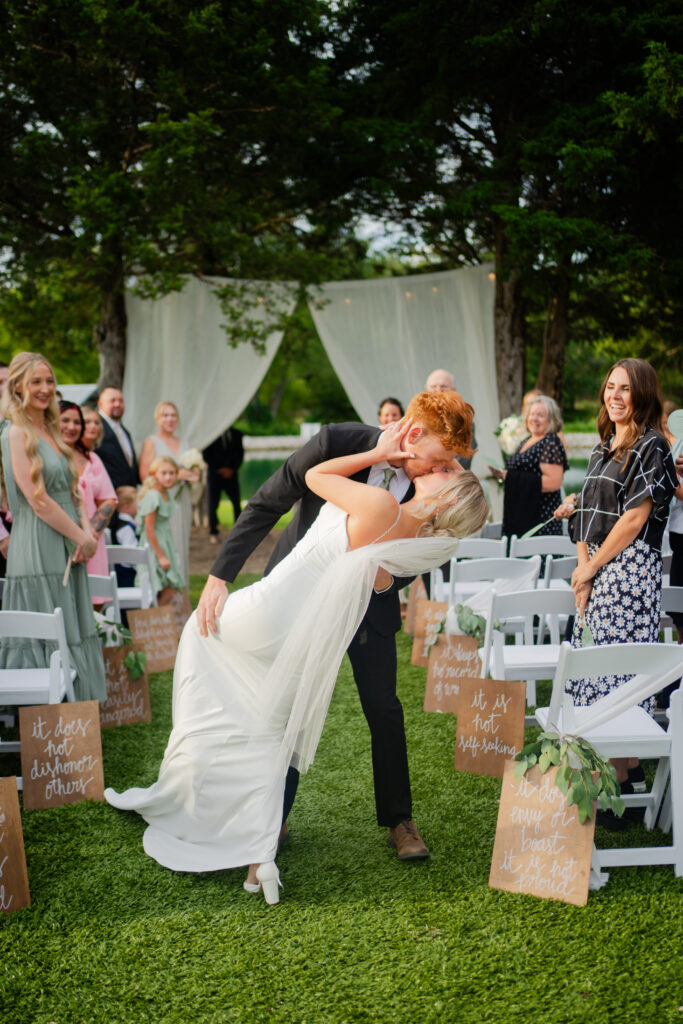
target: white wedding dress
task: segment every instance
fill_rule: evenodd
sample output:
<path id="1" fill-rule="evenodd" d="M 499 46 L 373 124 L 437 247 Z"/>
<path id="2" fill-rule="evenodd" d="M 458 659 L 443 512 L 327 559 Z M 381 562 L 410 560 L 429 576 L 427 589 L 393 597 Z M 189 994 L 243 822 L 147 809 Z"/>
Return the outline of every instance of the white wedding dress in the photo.
<path id="1" fill-rule="evenodd" d="M 281 823 L 285 774 L 290 761 L 305 771 L 313 758 L 342 656 L 365 612 L 378 564 L 407 575 L 442 563 L 457 543 L 453 538 L 390 541 L 348 552 L 346 513 L 327 503 L 301 541 L 263 580 L 230 596 L 220 617 L 218 634 L 201 638 L 194 613 L 186 624 L 179 646 L 174 673 L 173 726 L 157 782 L 147 789 L 134 788 L 118 795 L 112 788 L 105 791 L 107 802 L 120 809 L 137 811 L 148 823 L 143 842 L 146 853 L 164 866 L 179 871 L 212 871 L 274 860 Z"/>

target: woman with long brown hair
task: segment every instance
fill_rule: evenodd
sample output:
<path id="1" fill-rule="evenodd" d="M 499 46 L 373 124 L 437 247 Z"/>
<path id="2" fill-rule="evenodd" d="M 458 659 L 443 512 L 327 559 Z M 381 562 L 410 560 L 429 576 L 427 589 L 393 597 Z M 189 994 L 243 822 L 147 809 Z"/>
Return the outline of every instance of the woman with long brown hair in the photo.
<path id="1" fill-rule="evenodd" d="M 62 608 L 70 656 L 77 675 L 74 686 L 78 700 L 106 698 L 106 687 L 101 645 L 96 633 L 85 563 L 95 552 L 97 544 L 80 499 L 72 450 L 61 438 L 54 372 L 45 358 L 36 353 L 20 353 L 12 359 L 0 411 L 5 419 L 0 429 L 3 477 L 13 521 L 12 542 L 9 549 L 3 609 L 51 613 L 58 606 Z M 51 653 L 43 642 L 9 638 L 0 651 L 0 666 L 4 668 L 46 667 Z"/>
<path id="2" fill-rule="evenodd" d="M 661 544 L 672 496 L 677 484 L 672 456 L 662 428 L 662 397 L 658 378 L 652 366 L 642 359 L 624 358 L 612 365 L 600 389 L 601 406 L 597 422 L 600 440 L 592 452 L 584 486 L 578 498 L 575 530 L 578 564 L 571 580 L 579 609 L 571 644 L 580 647 L 584 620 L 596 644 L 658 641 L 660 620 L 662 573 Z M 575 680 L 569 686 L 576 704 L 589 705 L 625 681 L 624 675 Z M 615 763 L 620 780 L 627 778 L 627 763 Z M 652 711 L 655 698 L 651 698 L 647 706 Z M 557 513 L 567 515 L 566 505 Z"/>

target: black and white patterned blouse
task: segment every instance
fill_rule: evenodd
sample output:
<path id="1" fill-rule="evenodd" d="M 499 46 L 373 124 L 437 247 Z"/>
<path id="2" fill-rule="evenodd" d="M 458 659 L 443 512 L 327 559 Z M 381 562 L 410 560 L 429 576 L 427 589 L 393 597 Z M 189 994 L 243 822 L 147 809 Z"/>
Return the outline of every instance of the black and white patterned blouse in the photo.
<path id="1" fill-rule="evenodd" d="M 575 527 L 575 540 L 602 544 L 616 522 L 628 510 L 637 507 L 649 498 L 654 502 L 651 513 L 637 537 L 656 550 L 661 550 L 662 535 L 668 518 L 670 501 L 678 482 L 670 449 L 664 438 L 652 429 L 645 429 L 631 450 L 627 463 L 625 454 L 617 463 L 609 450 L 614 435 L 596 446 L 592 452 L 584 486 L 579 496 Z"/>

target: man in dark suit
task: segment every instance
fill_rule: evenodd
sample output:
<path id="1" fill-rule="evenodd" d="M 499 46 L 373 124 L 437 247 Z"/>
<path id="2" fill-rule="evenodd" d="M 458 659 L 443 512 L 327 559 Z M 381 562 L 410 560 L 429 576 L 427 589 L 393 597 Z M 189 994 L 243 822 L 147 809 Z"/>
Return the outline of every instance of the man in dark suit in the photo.
<path id="1" fill-rule="evenodd" d="M 122 486 L 137 486 L 139 479 L 138 463 L 131 436 L 121 422 L 125 409 L 123 394 L 119 388 L 109 386 L 104 388 L 98 397 L 98 406 L 103 428 L 103 439 L 97 451 L 115 488 Z"/>
<path id="2" fill-rule="evenodd" d="M 408 582 L 405 578 L 395 581 L 383 570 L 384 578 L 378 578 L 366 614 L 348 650 L 362 706 L 371 734 L 375 798 L 378 824 L 389 829 L 388 840 L 401 860 L 421 859 L 430 855 L 412 819 L 412 806 L 403 711 L 396 692 L 397 665 L 395 635 L 401 624 L 398 591 Z M 201 634 L 205 636 L 213 629 L 228 596 L 226 581 L 233 581 L 249 555 L 283 515 L 299 500 L 298 512 L 283 533 L 266 569 L 267 574 L 295 545 L 316 518 L 323 502 L 305 486 L 305 472 L 312 466 L 334 457 L 370 450 L 376 443 L 380 429 L 357 423 L 327 425 L 288 460 L 253 496 L 220 550 L 200 598 L 196 616 Z M 414 397 L 405 414 L 413 421 L 403 445 L 414 457 L 392 468 L 381 463 L 352 477 L 372 485 L 387 486 L 399 501 L 407 500 L 413 495 L 412 478 L 426 473 L 452 466 L 457 452 L 469 453 L 473 409 L 453 392 L 446 396 L 423 394 Z M 290 767 L 285 794 L 285 820 L 293 801 L 299 774 Z"/>
<path id="3" fill-rule="evenodd" d="M 211 542 L 216 544 L 218 537 L 218 525 L 217 510 L 221 494 L 224 491 L 233 505 L 234 522 L 236 522 L 241 512 L 241 501 L 238 471 L 243 462 L 244 454 L 242 434 L 237 428 L 230 427 L 201 452 L 207 465 L 207 481 L 209 528 Z"/>

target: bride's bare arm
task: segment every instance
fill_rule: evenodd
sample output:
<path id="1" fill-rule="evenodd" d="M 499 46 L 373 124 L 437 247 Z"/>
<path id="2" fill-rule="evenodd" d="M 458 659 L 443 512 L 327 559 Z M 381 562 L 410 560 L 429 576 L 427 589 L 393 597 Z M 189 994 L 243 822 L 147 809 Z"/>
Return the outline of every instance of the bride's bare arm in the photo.
<path id="1" fill-rule="evenodd" d="M 349 479 L 351 475 L 378 463 L 387 461 L 397 463 L 410 457 L 401 447 L 401 442 L 410 428 L 410 421 L 390 425 L 380 436 L 376 447 L 369 451 L 328 460 L 309 469 L 305 478 L 307 486 L 320 497 L 349 513 L 349 536 L 355 535 L 355 546 L 370 542 L 396 517 L 396 501 L 388 491 Z"/>

